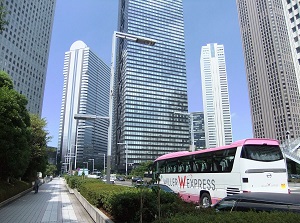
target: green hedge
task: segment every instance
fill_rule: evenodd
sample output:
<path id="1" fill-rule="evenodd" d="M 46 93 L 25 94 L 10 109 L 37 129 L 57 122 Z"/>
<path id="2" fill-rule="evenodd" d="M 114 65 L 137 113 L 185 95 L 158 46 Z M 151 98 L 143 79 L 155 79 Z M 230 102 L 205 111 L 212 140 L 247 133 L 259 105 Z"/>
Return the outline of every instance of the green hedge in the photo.
<path id="1" fill-rule="evenodd" d="M 76 188 L 80 191 L 81 195 L 87 199 L 91 204 L 106 211 L 112 216 L 115 222 L 139 222 L 142 213 L 143 222 L 152 222 L 157 218 L 159 214 L 157 193 L 147 188 L 135 188 L 117 185 L 107 184 L 101 181 L 87 178 L 85 179 L 73 176 L 71 177 L 66 177 L 68 185 L 72 188 Z M 175 194 L 166 193 L 161 191 L 160 201 L 161 205 L 161 217 L 168 217 L 173 216 L 175 212 L 181 211 L 185 206 L 183 201 Z"/>
<path id="2" fill-rule="evenodd" d="M 300 222 L 300 214 L 292 213 L 285 213 L 275 212 L 269 213 L 263 212 L 259 213 L 253 212 L 217 212 L 213 209 L 195 209 L 195 205 L 190 203 L 186 203 L 175 194 L 167 193 L 161 191 L 160 195 L 160 219 L 159 221 L 158 193 L 146 188 L 137 188 L 108 184 L 106 184 L 99 180 L 79 177 L 66 177 L 67 181 L 70 187 L 77 188 L 84 197 L 93 205 L 108 212 L 112 216 L 112 220 L 116 223 L 130 223 L 139 222 L 142 215 L 142 222 L 169 223 L 210 223 L 232 223 L 230 222 L 239 223 L 249 222 L 262 223 L 283 223 L 287 222 L 291 223 L 296 222 Z"/>
<path id="3" fill-rule="evenodd" d="M 205 210 L 201 209 L 196 211 L 188 213 L 178 213 L 174 216 L 170 218 L 164 218 L 159 221 L 154 221 L 154 223 L 213 223 L 233 223 L 231 222 L 238 223 L 296 223 L 300 222 L 300 214 L 295 213 L 281 212 L 270 212 L 272 213 L 264 212 L 258 212 L 260 213 L 249 211 L 251 212 L 217 212 L 212 209 Z"/>

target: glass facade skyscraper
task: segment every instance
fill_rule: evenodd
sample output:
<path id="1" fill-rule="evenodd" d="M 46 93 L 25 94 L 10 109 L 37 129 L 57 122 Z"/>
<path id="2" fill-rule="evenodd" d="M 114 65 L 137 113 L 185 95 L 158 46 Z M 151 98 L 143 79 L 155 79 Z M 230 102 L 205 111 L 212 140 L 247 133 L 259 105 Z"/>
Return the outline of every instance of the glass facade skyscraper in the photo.
<path id="1" fill-rule="evenodd" d="M 74 167 L 75 157 L 77 162 L 77 167 L 83 167 L 83 162 L 87 162 L 91 159 L 95 159 L 95 163 L 99 163 L 103 161 L 101 154 L 107 153 L 107 145 L 108 123 L 107 119 L 81 120 L 74 120 L 74 114 L 86 114 L 104 116 L 108 116 L 109 90 L 109 84 L 110 68 L 96 55 L 95 55 L 85 43 L 81 41 L 75 41 L 72 45 L 69 51 L 65 52 L 64 68 L 63 73 L 64 77 L 64 81 L 62 101 L 59 132 L 58 153 L 58 161 Z M 63 170 L 70 169 L 65 164 Z M 72 161 L 73 165 L 70 164 Z"/>
<path id="2" fill-rule="evenodd" d="M 187 90 L 183 12 L 182 0 L 158 0 L 154 1 L 134 0 L 119 0 L 119 12 L 118 31 L 157 40 L 155 46 L 147 46 L 122 39 L 118 39 L 116 64 L 115 91 L 113 130 L 113 154 L 115 168 L 124 169 L 125 161 L 125 146 L 116 143 L 128 143 L 128 164 L 137 164 L 146 161 L 152 161 L 160 155 L 179 150 L 189 150 L 189 129 L 188 116 L 174 113 L 178 112 L 187 112 L 188 108 L 187 99 Z"/>
<path id="3" fill-rule="evenodd" d="M 204 149 L 206 148 L 205 137 L 205 128 L 204 117 L 204 113 L 202 112 L 192 112 L 191 114 L 193 117 L 193 128 L 194 140 L 195 150 L 199 150 Z"/>
<path id="4" fill-rule="evenodd" d="M 232 131 L 229 100 L 227 76 L 225 59 L 224 46 L 216 43 L 212 43 L 202 47 L 201 52 L 201 56 L 200 60 L 201 70 L 202 90 L 204 114 L 205 126 L 206 148 L 210 148 L 227 145 L 232 143 Z"/>
<path id="5" fill-rule="evenodd" d="M 44 93 L 48 60 L 54 15 L 56 0 L 49 0 L 45 1 L 41 0 L 2 0 L 0 2 L 8 12 L 5 19 L 9 22 L 5 30 L 0 36 L 0 70 L 3 70 L 9 74 L 13 81 L 15 90 L 24 95 L 28 100 L 27 108 L 29 112 L 41 116 Z"/>

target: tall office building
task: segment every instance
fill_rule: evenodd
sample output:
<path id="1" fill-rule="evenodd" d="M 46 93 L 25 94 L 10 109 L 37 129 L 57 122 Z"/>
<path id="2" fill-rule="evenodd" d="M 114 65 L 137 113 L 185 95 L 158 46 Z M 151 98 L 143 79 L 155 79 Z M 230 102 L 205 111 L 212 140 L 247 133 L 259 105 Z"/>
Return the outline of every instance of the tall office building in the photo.
<path id="1" fill-rule="evenodd" d="M 191 112 L 191 114 L 193 117 L 193 130 L 192 134 L 194 134 L 194 142 L 195 150 L 199 150 L 204 149 L 206 148 L 205 137 L 205 128 L 204 117 L 204 113 L 202 112 Z"/>
<path id="2" fill-rule="evenodd" d="M 202 91 L 203 101 L 204 114 L 205 126 L 206 148 L 209 148 L 231 144 L 232 140 L 232 132 L 230 110 L 228 88 L 226 66 L 225 59 L 224 46 L 215 43 L 213 44 L 208 44 L 202 47 L 201 52 L 200 64 L 201 66 Z"/>
<path id="3" fill-rule="evenodd" d="M 113 149 L 115 164 L 118 169 L 124 169 L 125 159 L 125 146 L 116 143 L 128 143 L 128 163 L 134 164 L 153 160 L 160 155 L 179 150 L 187 150 L 189 146 L 189 132 L 188 115 L 178 114 L 174 112 L 187 112 L 188 108 L 187 99 L 187 92 L 186 69 L 183 12 L 182 0 L 158 0 L 154 1 L 134 0 L 119 0 L 119 14 L 118 31 L 156 40 L 155 46 L 148 46 L 118 38 L 117 56 L 115 96 Z"/>
<path id="4" fill-rule="evenodd" d="M 290 0 L 282 0 L 285 16 L 287 28 L 287 31 L 289 36 L 289 40 L 291 44 L 292 56 L 294 63 L 295 70 L 297 78 L 298 88 L 300 91 L 300 39 L 299 41 L 300 35 L 300 3 L 296 1 Z"/>
<path id="5" fill-rule="evenodd" d="M 58 162 L 64 163 L 64 171 L 74 166 L 76 158 L 76 167 L 83 167 L 83 162 L 89 162 L 89 159 L 94 159 L 94 163 L 99 163 L 103 161 L 103 156 L 107 151 L 108 119 L 95 119 L 79 120 L 74 119 L 74 114 L 85 114 L 103 116 L 108 116 L 109 94 L 109 85 L 110 69 L 99 57 L 95 55 L 85 43 L 81 41 L 77 41 L 72 44 L 70 51 L 65 53 L 64 67 L 63 71 L 64 81 L 62 101 L 58 141 Z"/>
<path id="6" fill-rule="evenodd" d="M 6 10 L 9 12 L 5 18 L 9 23 L 6 28 L 0 36 L 0 70 L 3 70 L 9 74 L 13 81 L 15 90 L 27 97 L 28 101 L 27 109 L 32 113 L 39 115 L 41 115 L 43 100 L 49 52 L 49 51 L 56 0 L 49 0 L 45 1 L 39 0 L 3 0 L 2 2 Z"/>
<path id="7" fill-rule="evenodd" d="M 294 44 L 299 44 L 298 36 L 294 33 L 293 38 L 289 38 L 289 26 L 293 29 L 299 21 L 299 14 L 294 15 L 292 10 L 289 21 L 285 17 L 285 11 L 287 1 L 289 6 L 298 7 L 299 3 L 295 1 L 277 0 L 269 1 L 265 0 L 257 1 L 237 0 L 238 10 L 246 70 L 251 108 L 253 133 L 255 137 L 262 138 L 260 137 L 274 138 L 285 142 L 288 132 L 291 138 L 298 138 L 300 135 L 300 103 L 299 90 L 297 82 L 297 75 L 292 50 Z"/>

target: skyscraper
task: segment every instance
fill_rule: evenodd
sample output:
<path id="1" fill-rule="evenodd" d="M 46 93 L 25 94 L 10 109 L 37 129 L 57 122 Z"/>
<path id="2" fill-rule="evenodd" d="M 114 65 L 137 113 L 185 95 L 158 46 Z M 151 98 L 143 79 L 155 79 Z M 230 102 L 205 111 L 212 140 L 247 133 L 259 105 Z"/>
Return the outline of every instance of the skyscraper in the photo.
<path id="1" fill-rule="evenodd" d="M 74 114 L 86 114 L 104 116 L 108 116 L 109 85 L 110 69 L 99 57 L 95 55 L 85 43 L 81 41 L 77 41 L 72 44 L 70 51 L 65 53 L 64 70 L 63 68 L 64 81 L 59 133 L 58 152 L 59 162 L 71 165 L 71 161 L 74 164 L 76 156 L 77 167 L 84 162 L 88 162 L 88 159 L 95 159 L 96 164 L 103 160 L 101 154 L 107 153 L 107 147 L 108 121 L 103 119 L 85 120 L 74 120 Z M 65 170 L 70 168 L 65 165 Z"/>
<path id="2" fill-rule="evenodd" d="M 204 113 L 202 112 L 192 112 L 191 114 L 193 117 L 193 128 L 194 140 L 195 150 L 199 150 L 204 149 L 206 148 L 205 137 L 205 128 L 204 117 Z"/>
<path id="3" fill-rule="evenodd" d="M 41 115 L 43 100 L 46 76 L 49 51 L 52 29 L 56 0 L 49 0 L 45 1 L 39 0 L 33 0 L 29 1 L 23 0 L 2 0 L 3 4 L 7 11 L 9 12 L 5 18 L 8 22 L 7 28 L 0 36 L 0 69 L 6 71 L 11 77 L 13 81 L 15 90 L 27 97 L 28 101 L 27 109 L 32 113 Z"/>
<path id="4" fill-rule="evenodd" d="M 296 70 L 292 52 L 293 41 L 299 45 L 298 35 L 293 34 L 293 38 L 289 38 L 288 32 L 288 28 L 291 24 L 288 25 L 283 6 L 288 2 L 292 3 L 298 7 L 299 3 L 295 1 L 287 1 L 277 0 L 269 1 L 265 0 L 257 1 L 237 0 L 239 18 L 245 62 L 249 94 L 251 106 L 252 122 L 254 137 L 260 137 L 274 138 L 285 142 L 288 132 L 291 138 L 298 138 L 300 135 L 300 101 Z M 299 21 L 299 15 L 291 13 L 289 22 Z"/>
<path id="5" fill-rule="evenodd" d="M 189 149 L 189 131 L 188 116 L 174 112 L 187 112 L 188 108 L 187 101 L 187 91 L 183 11 L 182 0 L 159 0 L 155 1 L 133 0 L 119 0 L 119 18 L 118 31 L 157 40 L 156 46 L 146 46 L 122 39 L 118 40 L 117 55 L 116 78 L 114 111 L 113 142 L 114 166 L 120 169 L 124 169 L 125 159 L 125 147 L 116 143 L 128 143 L 128 163 L 140 163 L 146 161 L 152 161 L 160 155 L 174 151 Z"/>
<path id="6" fill-rule="evenodd" d="M 300 13 L 299 2 L 290 0 L 284 0 L 282 1 L 283 5 L 283 9 L 285 14 L 285 18 L 287 27 L 288 37 L 289 35 L 289 40 L 291 44 L 292 56 L 294 63 L 295 70 L 297 78 L 298 88 L 300 91 L 300 40 L 299 42 L 300 34 L 300 23 L 299 25 L 300 17 Z"/>
<path id="7" fill-rule="evenodd" d="M 232 134 L 231 121 L 229 99 L 226 66 L 225 59 L 224 46 L 215 43 L 213 44 L 208 44 L 202 47 L 201 52 L 200 64 L 201 66 L 202 91 L 203 101 L 204 114 L 205 126 L 205 134 L 206 148 L 209 148 L 231 144 L 232 140 Z"/>

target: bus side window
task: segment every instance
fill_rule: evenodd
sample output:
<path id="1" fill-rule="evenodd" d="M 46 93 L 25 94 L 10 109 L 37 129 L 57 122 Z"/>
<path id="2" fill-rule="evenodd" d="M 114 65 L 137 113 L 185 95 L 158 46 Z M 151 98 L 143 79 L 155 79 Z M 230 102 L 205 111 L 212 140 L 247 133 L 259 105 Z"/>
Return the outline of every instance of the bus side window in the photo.
<path id="1" fill-rule="evenodd" d="M 198 163 L 194 162 L 192 164 L 192 172 L 198 172 L 199 166 L 198 168 Z"/>
<path id="2" fill-rule="evenodd" d="M 186 173 L 191 173 L 192 171 L 191 166 L 188 162 L 185 167 L 186 167 L 185 171 L 186 169 Z"/>
<path id="3" fill-rule="evenodd" d="M 234 156 L 233 158 L 229 160 L 228 165 L 228 171 L 231 172 L 232 170 L 234 160 Z"/>
<path id="4" fill-rule="evenodd" d="M 222 172 L 222 170 L 221 166 L 218 161 L 215 160 L 213 163 L 213 171 L 216 172 Z"/>
<path id="5" fill-rule="evenodd" d="M 174 165 L 173 168 L 173 173 L 177 173 L 177 165 Z"/>
<path id="6" fill-rule="evenodd" d="M 221 169 L 222 171 L 226 172 L 228 169 L 228 163 L 226 159 L 222 159 L 220 163 Z"/>

